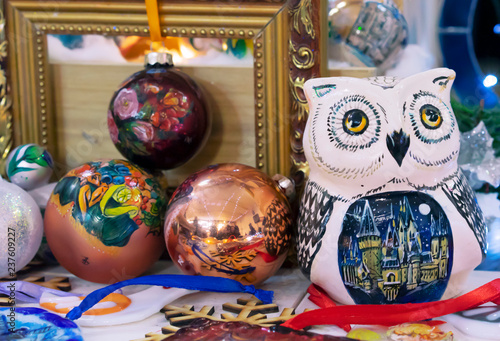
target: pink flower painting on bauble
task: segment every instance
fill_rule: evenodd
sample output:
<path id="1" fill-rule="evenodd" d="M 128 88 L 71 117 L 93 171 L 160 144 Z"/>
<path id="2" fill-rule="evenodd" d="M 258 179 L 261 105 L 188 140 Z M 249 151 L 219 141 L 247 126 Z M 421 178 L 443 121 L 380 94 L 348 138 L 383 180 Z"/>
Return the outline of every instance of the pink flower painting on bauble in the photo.
<path id="1" fill-rule="evenodd" d="M 137 96 L 135 91 L 130 89 L 122 89 L 118 94 L 115 99 L 114 104 L 114 112 L 120 119 L 125 120 L 133 117 L 137 114 L 139 107 Z"/>
<path id="2" fill-rule="evenodd" d="M 136 121 L 132 129 L 134 133 L 137 137 L 140 140 L 144 142 L 149 142 L 153 141 L 154 137 L 154 128 L 151 124 L 144 122 L 140 121 Z"/>
<path id="3" fill-rule="evenodd" d="M 108 112 L 107 121 L 111 139 L 113 140 L 111 141 L 115 144 L 119 142 L 119 132 L 117 126 L 110 110 L 108 110 Z"/>

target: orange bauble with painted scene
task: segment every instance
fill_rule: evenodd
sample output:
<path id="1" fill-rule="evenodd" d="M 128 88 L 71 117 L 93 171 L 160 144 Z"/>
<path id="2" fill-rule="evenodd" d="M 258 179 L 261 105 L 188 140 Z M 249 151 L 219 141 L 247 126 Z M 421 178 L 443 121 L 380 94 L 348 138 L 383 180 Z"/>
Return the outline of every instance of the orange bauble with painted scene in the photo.
<path id="1" fill-rule="evenodd" d="M 47 241 L 55 257 L 63 267 L 80 278 L 94 282 L 111 283 L 132 278 L 140 275 L 158 260 L 165 247 L 162 229 L 166 200 L 158 181 L 151 175 L 132 163 L 122 160 L 107 160 L 87 163 L 69 172 L 59 181 L 50 198 L 46 209 L 44 221 Z"/>

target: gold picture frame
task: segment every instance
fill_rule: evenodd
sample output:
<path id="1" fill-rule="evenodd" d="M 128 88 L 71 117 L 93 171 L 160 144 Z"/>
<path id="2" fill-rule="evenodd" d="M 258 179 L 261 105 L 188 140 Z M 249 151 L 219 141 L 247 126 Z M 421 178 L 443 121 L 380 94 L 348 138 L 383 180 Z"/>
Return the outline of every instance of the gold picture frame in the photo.
<path id="1" fill-rule="evenodd" d="M 317 13 L 320 8 L 326 8 L 326 0 L 203 1 L 199 0 L 181 1 L 159 1 L 161 31 L 163 36 L 230 38 L 254 39 L 254 77 L 256 166 L 269 174 L 279 173 L 288 175 L 305 167 L 300 160 L 301 148 L 292 142 L 300 136 L 300 128 L 307 118 L 306 101 L 301 90 L 304 80 L 319 74 L 321 26 L 325 23 Z M 149 36 L 149 31 L 145 5 L 142 0 L 122 1 L 46 1 L 6 0 L 2 2 L 4 14 L 0 34 L 0 54 L 2 75 L 7 74 L 7 80 L 0 78 L 0 150 L 2 154 L 0 162 L 4 163 L 9 151 L 18 144 L 35 143 L 46 147 L 51 153 L 55 153 L 57 142 L 50 74 L 48 70 L 47 45 L 46 34 L 92 34 Z"/>

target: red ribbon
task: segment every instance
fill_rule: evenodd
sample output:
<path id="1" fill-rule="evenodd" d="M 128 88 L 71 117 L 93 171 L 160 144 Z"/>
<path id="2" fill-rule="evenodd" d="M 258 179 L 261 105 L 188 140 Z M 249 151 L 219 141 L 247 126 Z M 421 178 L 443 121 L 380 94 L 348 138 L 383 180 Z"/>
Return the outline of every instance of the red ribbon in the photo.
<path id="1" fill-rule="evenodd" d="M 395 304 L 383 305 L 358 305 L 332 306 L 302 313 L 287 321 L 282 326 L 298 330 L 314 325 L 336 325 L 345 329 L 347 325 L 354 324 L 382 325 L 389 326 L 409 322 L 421 321 L 442 316 L 473 308 L 488 302 L 492 302 L 496 304 L 500 304 L 500 278 L 492 281 L 470 292 L 458 297 L 442 301 L 422 303 Z M 325 299 L 313 298 L 319 302 Z"/>
<path id="2" fill-rule="evenodd" d="M 336 305 L 335 303 L 322 288 L 314 284 L 311 284 L 308 289 L 307 292 L 310 294 L 309 299 L 311 301 L 315 304 L 321 308 L 335 307 Z"/>
<path id="3" fill-rule="evenodd" d="M 258 242 L 241 248 L 241 250 L 243 250 L 256 249 L 255 251 L 261 256 L 266 263 L 269 263 L 274 261 L 278 258 L 277 256 L 273 256 L 269 254 L 258 250 L 256 248 L 260 246 L 263 242 L 263 240 L 262 240 Z"/>
<path id="4" fill-rule="evenodd" d="M 335 307 L 336 305 L 335 303 L 322 288 L 314 284 L 311 284 L 308 289 L 307 291 L 309 295 L 308 299 L 321 308 L 326 308 Z M 349 324 L 345 324 L 347 325 L 339 326 L 346 331 L 350 331 L 351 330 L 351 326 Z"/>

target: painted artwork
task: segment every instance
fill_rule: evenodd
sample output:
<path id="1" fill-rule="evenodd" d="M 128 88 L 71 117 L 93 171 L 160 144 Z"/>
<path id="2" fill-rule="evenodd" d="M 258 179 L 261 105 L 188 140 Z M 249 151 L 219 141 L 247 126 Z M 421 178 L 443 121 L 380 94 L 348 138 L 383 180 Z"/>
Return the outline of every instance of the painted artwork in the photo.
<path id="1" fill-rule="evenodd" d="M 358 304 L 389 303 L 408 303 L 427 302 L 439 300 L 447 287 L 453 261 L 453 240 L 449 222 L 440 205 L 433 199 L 424 193 L 412 192 L 394 192 L 370 196 L 359 200 L 350 206 L 344 219 L 338 247 L 339 266 L 343 282 L 353 300 Z"/>
<path id="2" fill-rule="evenodd" d="M 107 119 L 111 140 L 121 154 L 131 161 L 143 167 L 150 169 L 170 169 L 180 166 L 192 158 L 206 142 L 210 128 L 210 118 L 206 101 L 202 91 L 186 74 L 176 70 L 171 66 L 158 66 L 157 64 L 136 73 L 123 82 L 119 90 L 115 92 L 110 103 Z"/>
<path id="3" fill-rule="evenodd" d="M 67 174 L 58 184 L 54 190 L 54 195 L 58 195 L 61 207 L 75 202 L 72 212 L 73 218 L 81 224 L 89 234 L 96 236 L 105 246 L 125 246 L 134 232 L 143 224 L 148 227 L 148 234 L 160 235 L 161 231 L 162 212 L 166 204 L 164 196 L 159 195 L 161 191 L 158 182 L 151 178 L 145 178 L 143 172 L 131 163 L 112 160 L 108 162 L 94 162 L 88 163 Z M 97 215 L 101 219 L 94 219 Z"/>
<path id="4" fill-rule="evenodd" d="M 72 321 L 42 309 L 29 307 L 17 307 L 15 308 L 0 308 L 0 339 L 5 341 L 12 340 L 29 340 L 80 341 L 84 341 L 81 332 L 77 325 Z"/>
<path id="5" fill-rule="evenodd" d="M 26 190 L 30 190 L 47 184 L 53 172 L 54 165 L 52 157 L 48 151 L 45 148 L 35 144 L 25 144 L 17 147 L 10 153 L 6 161 L 7 166 L 6 171 L 10 181 L 22 188 Z"/>
<path id="6" fill-rule="evenodd" d="M 162 229 L 166 202 L 165 195 L 157 179 L 134 164 L 123 160 L 90 162 L 70 171 L 59 181 L 50 198 L 45 213 L 45 234 L 50 248 L 61 265 L 74 274 L 90 281 L 105 283 L 122 280 L 124 276 L 134 277 L 139 275 L 158 259 L 164 249 Z"/>
<path id="7" fill-rule="evenodd" d="M 487 245 L 485 220 L 473 190 L 457 164 L 460 149 L 460 132 L 450 102 L 451 87 L 456 76 L 453 70 L 441 68 L 427 71 L 402 79 L 381 76 L 365 79 L 338 77 L 309 79 L 303 86 L 311 111 L 303 135 L 304 155 L 310 167 L 309 178 L 300 203 L 297 228 L 297 249 L 299 264 L 305 274 L 309 273 L 312 282 L 325 290 L 332 299 L 344 304 L 367 303 L 379 304 L 429 301 L 449 298 L 466 289 L 466 274 L 476 268 L 485 257 Z M 339 255 L 338 264 L 342 270 L 331 272 L 332 252 Z M 404 225 L 408 232 L 394 232 L 400 220 L 406 223 L 410 219 L 413 225 Z M 370 228 L 373 235 L 364 235 L 362 228 Z M 452 267 L 452 257 L 460 267 Z M 347 290 L 338 290 L 346 285 Z"/>

